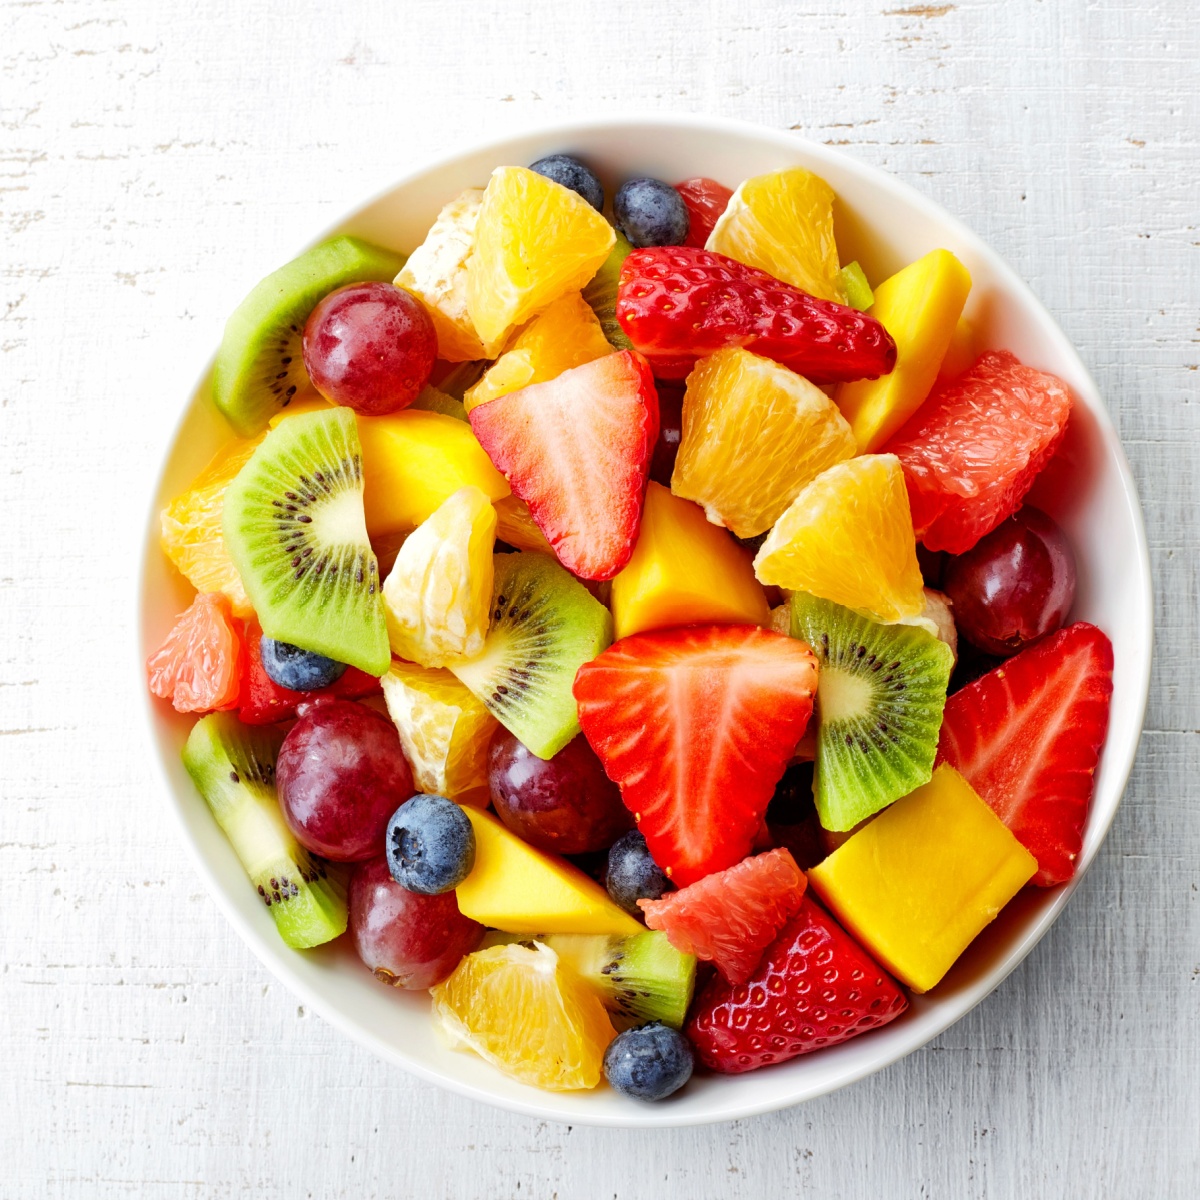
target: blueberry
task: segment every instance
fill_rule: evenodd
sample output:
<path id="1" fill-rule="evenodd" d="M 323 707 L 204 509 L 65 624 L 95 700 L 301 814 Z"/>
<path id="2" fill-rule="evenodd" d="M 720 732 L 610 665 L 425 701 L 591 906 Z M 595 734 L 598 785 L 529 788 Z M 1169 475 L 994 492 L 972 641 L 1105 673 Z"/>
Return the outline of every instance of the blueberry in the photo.
<path id="1" fill-rule="evenodd" d="M 634 829 L 618 839 L 609 850 L 604 883 L 610 896 L 622 909 L 636 916 L 642 916 L 636 902 L 639 898 L 658 899 L 672 888 L 672 884 L 650 855 L 643 835 Z"/>
<path id="2" fill-rule="evenodd" d="M 338 680 L 346 669 L 346 665 L 320 654 L 306 650 L 289 643 L 272 639 L 264 635 L 260 642 L 260 651 L 263 668 L 270 679 L 281 687 L 296 691 L 311 691 L 329 686 Z"/>
<path id="3" fill-rule="evenodd" d="M 602 185 L 594 172 L 579 160 L 564 154 L 553 154 L 542 158 L 531 164 L 529 169 L 577 193 L 595 209 L 601 212 L 604 204 L 604 193 Z"/>
<path id="4" fill-rule="evenodd" d="M 453 890 L 471 871 L 475 858 L 475 836 L 470 820 L 459 806 L 452 801 L 437 795 L 417 794 L 400 806 L 388 822 L 385 846 L 389 870 L 395 882 L 409 891 L 423 895 L 436 895 Z"/>
<path id="5" fill-rule="evenodd" d="M 690 230 L 688 211 L 681 196 L 673 187 L 659 180 L 642 177 L 626 181 L 618 190 L 614 199 L 614 220 L 617 227 L 635 248 L 683 244 Z"/>
<path id="6" fill-rule="evenodd" d="M 672 1094 L 686 1084 L 693 1072 L 693 1055 L 691 1047 L 685 1036 L 672 1027 L 656 1021 L 621 1033 L 609 1044 L 603 1059 L 604 1074 L 611 1087 L 619 1093 L 639 1100 L 656 1101 Z"/>

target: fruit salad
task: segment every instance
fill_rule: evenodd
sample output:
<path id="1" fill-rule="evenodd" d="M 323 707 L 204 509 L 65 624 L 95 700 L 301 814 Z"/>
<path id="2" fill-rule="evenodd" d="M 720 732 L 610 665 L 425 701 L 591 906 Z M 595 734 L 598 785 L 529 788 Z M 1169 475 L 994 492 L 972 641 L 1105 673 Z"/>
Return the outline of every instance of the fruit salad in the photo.
<path id="1" fill-rule="evenodd" d="M 560 152 L 528 165 L 503 164 L 446 203 L 410 255 L 344 235 L 312 248 L 258 284 L 229 318 L 211 386 L 229 438 L 202 473 L 161 511 L 162 549 L 197 593 L 146 665 L 152 695 L 195 718 L 182 760 L 283 938 L 298 953 L 342 938 L 382 986 L 429 993 L 430 1032 L 524 1083 L 553 1090 L 605 1087 L 648 1103 L 679 1093 L 695 1072 L 747 1073 L 871 1034 L 944 980 L 960 955 L 1022 888 L 1059 886 L 1074 874 L 1108 721 L 1114 653 L 1105 632 L 1071 617 L 1077 574 L 1068 536 L 1025 498 L 1062 441 L 1073 401 L 1065 383 L 989 341 L 967 316 L 971 274 L 949 249 L 937 249 L 884 279 L 840 258 L 830 184 L 800 167 L 740 180 L 625 178 L 610 198 L 591 165 Z"/>

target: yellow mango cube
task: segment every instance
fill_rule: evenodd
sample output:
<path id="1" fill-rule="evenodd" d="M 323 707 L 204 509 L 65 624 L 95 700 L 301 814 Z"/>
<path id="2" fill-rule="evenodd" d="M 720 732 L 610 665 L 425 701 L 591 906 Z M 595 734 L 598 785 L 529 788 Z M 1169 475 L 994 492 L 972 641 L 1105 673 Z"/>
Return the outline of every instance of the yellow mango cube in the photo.
<path id="1" fill-rule="evenodd" d="M 923 993 L 936 985 L 971 942 L 1036 872 L 1037 862 L 956 770 L 943 764 L 929 782 L 883 811 L 808 873 L 809 883 L 848 931 L 884 966 L 914 991 Z"/>
<path id="2" fill-rule="evenodd" d="M 667 488 L 650 481 L 647 490 L 640 533 L 631 560 L 611 582 L 611 605 L 616 639 L 645 630 L 700 623 L 768 625 L 770 612 L 763 587 L 755 578 L 751 557 L 726 531 L 710 523 L 699 506 L 672 494 Z"/>
<path id="3" fill-rule="evenodd" d="M 455 891 L 459 909 L 465 915 L 488 926 L 515 934 L 564 933 L 606 934 L 628 936 L 646 932 L 643 926 L 612 901 L 605 890 L 571 863 L 533 848 L 504 826 L 496 817 L 474 808 L 464 807 L 475 831 L 476 851 L 474 868 Z"/>
<path id="4" fill-rule="evenodd" d="M 874 304 L 867 312 L 881 322 L 897 343 L 897 361 L 891 373 L 874 380 L 861 380 L 842 384 L 833 396 L 855 435 L 860 453 L 875 453 L 908 419 L 928 396 L 953 337 L 971 286 L 971 277 L 961 262 L 950 252 L 940 248 L 909 265 L 874 289 Z"/>
<path id="5" fill-rule="evenodd" d="M 358 418 L 358 431 L 362 449 L 365 486 L 364 503 L 368 533 L 373 536 L 417 528 L 455 492 L 464 487 L 478 487 L 492 502 L 510 494 L 509 485 L 493 466 L 468 424 L 445 414 L 409 409 L 383 416 Z"/>

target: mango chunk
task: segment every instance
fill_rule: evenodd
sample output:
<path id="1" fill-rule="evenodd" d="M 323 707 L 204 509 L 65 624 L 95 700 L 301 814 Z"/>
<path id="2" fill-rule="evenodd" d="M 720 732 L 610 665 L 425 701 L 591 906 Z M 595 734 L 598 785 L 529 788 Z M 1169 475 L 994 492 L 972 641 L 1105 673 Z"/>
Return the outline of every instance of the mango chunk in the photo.
<path id="1" fill-rule="evenodd" d="M 529 846 L 491 814 L 464 806 L 476 834 L 476 858 L 471 872 L 455 891 L 460 912 L 486 925 L 512 934 L 579 933 L 628 936 L 646 932 L 641 924 L 614 904 L 602 887 L 570 863 Z"/>
<path id="2" fill-rule="evenodd" d="M 874 453 L 906 422 L 928 396 L 951 341 L 971 286 L 970 274 L 951 252 L 939 248 L 911 264 L 876 287 L 870 314 L 881 322 L 897 343 L 897 361 L 892 373 L 874 380 L 862 380 L 840 385 L 833 397 L 854 432 L 860 453 Z"/>
<path id="3" fill-rule="evenodd" d="M 611 601 L 616 639 L 645 630 L 698 623 L 767 625 L 771 615 L 763 587 L 755 578 L 750 555 L 726 531 L 709 522 L 700 506 L 672 494 L 667 488 L 650 481 L 647 490 L 640 533 L 630 562 L 611 582 Z"/>
<path id="4" fill-rule="evenodd" d="M 809 872 L 809 882 L 837 918 L 884 967 L 918 993 L 936 986 L 967 946 L 1037 871 L 1036 861 L 956 770 L 943 764 L 928 783 L 894 803 Z"/>
<path id="5" fill-rule="evenodd" d="M 358 431 L 362 449 L 365 486 L 364 503 L 368 533 L 373 536 L 415 528 L 428 518 L 453 493 L 464 487 L 478 487 L 492 502 L 510 494 L 509 485 L 491 463 L 468 424 L 444 414 L 410 409 L 384 416 L 358 418 Z"/>

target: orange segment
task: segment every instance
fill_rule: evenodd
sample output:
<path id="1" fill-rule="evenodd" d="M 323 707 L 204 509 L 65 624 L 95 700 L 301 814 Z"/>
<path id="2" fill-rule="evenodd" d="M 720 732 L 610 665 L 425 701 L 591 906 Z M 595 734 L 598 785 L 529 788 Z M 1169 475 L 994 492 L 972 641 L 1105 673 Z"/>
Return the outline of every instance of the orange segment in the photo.
<path id="1" fill-rule="evenodd" d="M 560 1091 L 595 1088 L 601 1079 L 603 1053 L 616 1034 L 599 998 L 576 974 L 560 963 L 557 954 L 546 945 L 536 942 L 497 945 L 466 956 L 448 979 L 431 990 L 434 1020 L 452 1042 L 468 1047 L 512 1077 L 538 1087 Z"/>
<path id="2" fill-rule="evenodd" d="M 499 167 L 493 172 L 483 199 L 475 231 L 475 245 L 467 266 L 466 306 L 474 327 L 484 343 L 501 344 L 515 327 L 522 324 L 566 292 L 581 290 L 604 262 L 616 238 L 609 223 L 576 193 L 523 167 Z"/>
<path id="3" fill-rule="evenodd" d="M 507 350 L 488 370 L 480 381 L 465 393 L 463 402 L 468 412 L 476 406 L 531 384 L 551 379 L 565 371 L 613 352 L 595 313 L 578 292 L 571 292 L 559 298 L 525 326 Z"/>
<path id="4" fill-rule="evenodd" d="M 483 343 L 476 331 L 467 309 L 468 262 L 474 246 L 476 226 L 484 194 L 483 189 L 471 188 L 465 190 L 443 207 L 422 244 L 415 249 L 395 279 L 395 284 L 411 292 L 422 300 L 434 323 L 438 345 L 438 356 L 447 361 L 456 362 L 495 357 L 501 346 Z"/>
<path id="5" fill-rule="evenodd" d="M 825 181 L 808 171 L 797 167 L 750 178 L 739 186 L 706 242 L 706 248 L 767 272 L 815 296 L 845 304 L 833 226 L 832 206 L 835 193 Z"/>
<path id="6" fill-rule="evenodd" d="M 879 320 L 897 343 L 897 359 L 894 369 L 885 377 L 842 384 L 834 395 L 838 406 L 849 422 L 861 453 L 875 453 L 908 419 L 928 396 L 951 342 L 972 283 L 965 266 L 949 251 L 938 249 L 909 265 L 876 287 L 869 314 Z"/>
<path id="7" fill-rule="evenodd" d="M 488 754 L 490 741 L 499 724 L 479 700 L 449 670 L 425 668 L 412 663 L 393 661 L 390 671 L 381 680 L 388 711 L 399 732 L 406 757 L 413 770 L 414 781 L 418 791 L 446 796 L 459 802 L 485 808 L 488 804 Z"/>
<path id="8" fill-rule="evenodd" d="M 640 532 L 631 560 L 611 582 L 611 603 L 616 639 L 646 630 L 692 624 L 767 624 L 770 614 L 763 588 L 754 577 L 750 556 L 729 534 L 710 523 L 696 505 L 678 497 L 655 482 L 648 483 Z"/>
<path id="9" fill-rule="evenodd" d="M 894 455 L 872 455 L 855 458 L 831 467 L 809 484 L 780 518 L 761 547 L 754 564 L 758 580 L 794 591 L 803 591 L 859 611 L 875 619 L 888 623 L 921 613 L 925 600 L 903 472 Z"/>
<path id="10" fill-rule="evenodd" d="M 857 447 L 849 426 L 829 397 L 804 378 L 783 366 L 742 349 L 727 349 L 701 360 L 688 378 L 683 408 L 681 441 L 671 481 L 671 492 L 701 504 L 712 523 L 728 527 L 739 537 L 754 537 L 770 528 L 805 485 L 827 468 L 854 455 Z"/>
<path id="11" fill-rule="evenodd" d="M 496 538 L 520 550 L 540 551 L 553 554 L 552 547 L 533 519 L 527 504 L 517 496 L 511 494 L 494 501 L 493 505 L 497 515 Z"/>
<path id="12" fill-rule="evenodd" d="M 235 439 L 223 446 L 187 490 L 174 498 L 160 513 L 160 543 L 165 554 L 200 593 L 220 592 L 227 596 L 235 613 L 246 616 L 252 610 L 239 575 L 225 549 L 222 527 L 222 513 L 226 488 L 248 460 L 261 441 L 260 437 L 253 440 Z"/>
<path id="13" fill-rule="evenodd" d="M 482 653 L 489 626 L 493 579 L 493 549 L 497 517 L 487 495 L 475 487 L 465 487 L 452 494 L 404 542 L 383 585 L 383 603 L 392 653 L 427 667 L 440 667 L 458 659 L 473 658 Z"/>

